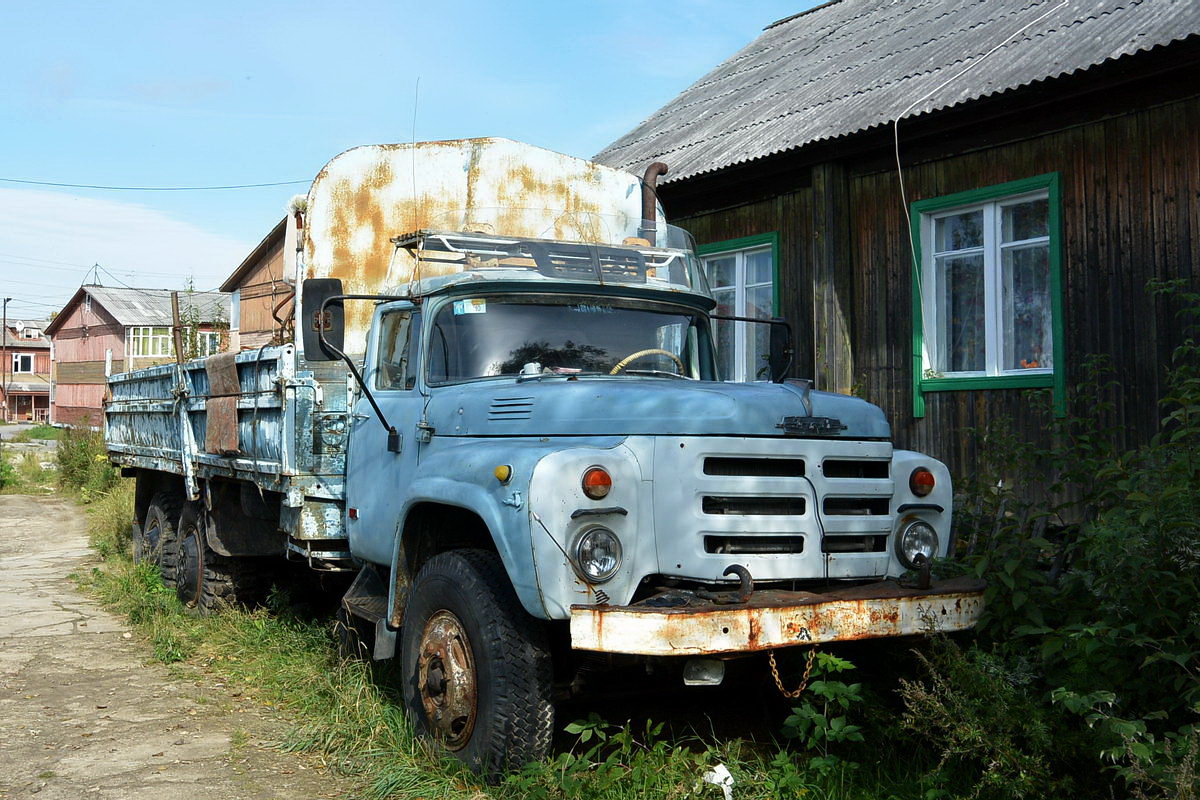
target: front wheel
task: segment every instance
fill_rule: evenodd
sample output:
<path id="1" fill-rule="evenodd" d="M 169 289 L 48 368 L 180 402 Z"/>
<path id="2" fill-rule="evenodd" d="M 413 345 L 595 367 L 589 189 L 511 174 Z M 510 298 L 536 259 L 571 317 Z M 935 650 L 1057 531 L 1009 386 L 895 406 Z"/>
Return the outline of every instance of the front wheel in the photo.
<path id="1" fill-rule="evenodd" d="M 540 624 L 525 612 L 511 587 L 498 556 L 482 550 L 459 550 L 436 555 L 422 567 L 412 588 L 405 615 L 401 639 L 401 650 L 404 700 L 411 721 L 418 732 L 430 736 L 476 772 L 495 780 L 505 771 L 545 757 L 550 748 L 554 714 L 551 699 L 552 668 L 545 633 Z"/>

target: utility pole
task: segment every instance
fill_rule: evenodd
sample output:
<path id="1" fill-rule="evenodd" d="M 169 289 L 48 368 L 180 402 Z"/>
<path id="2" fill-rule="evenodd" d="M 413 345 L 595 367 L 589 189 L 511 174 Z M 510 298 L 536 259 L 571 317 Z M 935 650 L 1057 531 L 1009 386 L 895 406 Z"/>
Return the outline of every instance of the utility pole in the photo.
<path id="1" fill-rule="evenodd" d="M 8 339 L 7 316 L 7 306 L 11 299 L 7 297 L 3 299 L 3 327 L 1 333 L 3 338 L 0 342 L 0 349 L 3 353 L 0 357 L 0 389 L 4 397 L 3 419 L 6 423 L 9 418 L 9 402 L 8 379 L 9 358 L 7 344 Z"/>

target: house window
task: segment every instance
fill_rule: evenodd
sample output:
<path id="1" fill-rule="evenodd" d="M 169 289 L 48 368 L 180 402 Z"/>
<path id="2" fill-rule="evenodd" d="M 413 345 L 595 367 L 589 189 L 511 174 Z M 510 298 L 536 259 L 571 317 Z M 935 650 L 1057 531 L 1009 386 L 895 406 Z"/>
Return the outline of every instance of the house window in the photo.
<path id="1" fill-rule="evenodd" d="M 171 356 L 173 352 L 169 327 L 160 327 L 141 326 L 128 328 L 128 352 L 130 357 L 154 357 Z"/>
<path id="2" fill-rule="evenodd" d="M 12 373 L 33 373 L 33 354 L 12 353 Z"/>
<path id="3" fill-rule="evenodd" d="M 717 302 L 714 314 L 768 319 L 776 315 L 776 274 L 778 239 L 776 233 L 701 246 L 699 250 L 713 295 Z M 714 334 L 719 375 L 725 380 L 742 381 L 769 380 L 769 326 L 744 322 L 714 321 Z"/>
<path id="4" fill-rule="evenodd" d="M 197 339 L 197 357 L 205 357 L 220 352 L 222 347 L 222 336 L 220 331 L 200 331 L 196 333 Z"/>
<path id="5" fill-rule="evenodd" d="M 1060 239 L 1058 232 L 1059 203 L 1056 174 L 913 203 L 913 234 L 917 257 L 914 263 L 914 314 L 916 318 L 916 416 L 924 416 L 924 392 L 963 389 L 1061 387 L 1062 370 L 1054 368 L 1061 360 L 1061 300 L 1059 288 Z"/>
<path id="6" fill-rule="evenodd" d="M 24 328 L 22 331 L 22 338 L 29 339 L 34 339 L 38 338 L 39 334 L 38 329 L 34 328 Z"/>

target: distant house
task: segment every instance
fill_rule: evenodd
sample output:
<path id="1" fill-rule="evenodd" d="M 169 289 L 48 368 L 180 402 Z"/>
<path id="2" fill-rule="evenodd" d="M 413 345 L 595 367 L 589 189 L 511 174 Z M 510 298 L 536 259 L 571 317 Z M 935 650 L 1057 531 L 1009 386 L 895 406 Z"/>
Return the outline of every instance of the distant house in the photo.
<path id="1" fill-rule="evenodd" d="M 100 426 L 107 375 L 173 360 L 171 291 L 85 285 L 80 288 L 45 330 L 52 342 L 51 421 L 72 425 Z M 180 292 L 181 320 L 189 329 L 185 341 L 190 356 L 199 356 L 228 348 L 229 295 L 218 292 Z"/>
<path id="2" fill-rule="evenodd" d="M 963 430 L 1008 417 L 1030 441 L 1043 436 L 1044 420 L 1030 409 L 1023 390 L 1049 389 L 1059 414 L 1073 401 L 1093 406 L 1097 398 L 1073 396 L 1092 354 L 1108 357 L 1122 385 L 1111 420 L 1130 444 L 1144 442 L 1156 427 L 1166 362 L 1182 333 L 1174 302 L 1145 290 L 1152 278 L 1200 282 L 1200 1 L 1064 2 L 1057 0 L 836 0 L 770 25 L 754 40 L 594 157 L 600 162 L 640 173 L 655 160 L 669 164 L 657 191 L 671 221 L 693 232 L 722 311 L 788 318 L 798 336 L 794 375 L 815 378 L 819 388 L 860 394 L 888 412 L 897 445 L 923 450 L 949 462 L 956 475 L 970 474 L 978 458 Z M 760 371 L 766 342 L 746 323 L 727 323 L 718 332 L 727 377 L 753 380 Z"/>
<path id="3" fill-rule="evenodd" d="M 43 421 L 49 418 L 50 341 L 43 334 L 45 321 L 10 320 L 7 330 L 3 331 L 5 359 L 3 379 L 0 383 L 0 400 L 4 421 Z"/>
<path id="4" fill-rule="evenodd" d="M 285 269 L 285 240 L 295 235 L 289 230 L 284 217 L 251 252 L 220 287 L 220 291 L 230 293 L 232 297 L 233 316 L 230 324 L 231 348 L 236 350 L 257 348 L 265 344 L 279 344 L 284 340 L 281 331 L 290 321 L 294 287 L 284 279 Z"/>

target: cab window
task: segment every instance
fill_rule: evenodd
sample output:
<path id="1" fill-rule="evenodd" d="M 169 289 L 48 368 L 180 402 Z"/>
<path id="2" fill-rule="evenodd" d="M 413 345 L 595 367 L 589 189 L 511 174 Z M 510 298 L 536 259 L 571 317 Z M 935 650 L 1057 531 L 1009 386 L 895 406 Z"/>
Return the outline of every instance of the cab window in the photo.
<path id="1" fill-rule="evenodd" d="M 416 316 L 411 310 L 386 313 L 381 319 L 380 336 L 375 373 L 375 389 L 380 390 L 412 390 L 416 384 L 416 345 L 418 325 Z"/>

